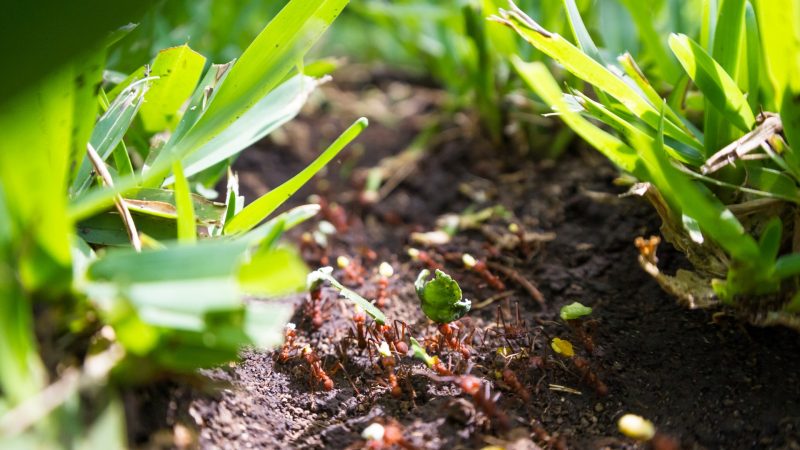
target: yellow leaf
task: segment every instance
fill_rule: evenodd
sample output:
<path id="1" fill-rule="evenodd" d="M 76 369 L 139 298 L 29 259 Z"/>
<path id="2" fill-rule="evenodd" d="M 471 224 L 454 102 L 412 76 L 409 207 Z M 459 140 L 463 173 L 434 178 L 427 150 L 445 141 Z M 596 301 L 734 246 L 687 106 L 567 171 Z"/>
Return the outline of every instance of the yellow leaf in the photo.
<path id="1" fill-rule="evenodd" d="M 551 345 L 552 348 L 555 352 L 567 357 L 573 357 L 575 353 L 572 343 L 566 340 L 558 338 L 553 338 Z"/>

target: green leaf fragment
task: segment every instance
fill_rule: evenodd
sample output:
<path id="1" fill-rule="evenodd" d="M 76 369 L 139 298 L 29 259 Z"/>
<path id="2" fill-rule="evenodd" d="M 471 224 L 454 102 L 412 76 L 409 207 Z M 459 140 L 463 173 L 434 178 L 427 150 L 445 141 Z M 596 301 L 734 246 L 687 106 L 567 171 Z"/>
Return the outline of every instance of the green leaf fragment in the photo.
<path id="1" fill-rule="evenodd" d="M 560 315 L 561 319 L 565 321 L 578 319 L 584 316 L 586 316 L 592 313 L 592 308 L 584 305 L 576 301 L 571 304 L 563 306 L 560 311 Z"/>
<path id="2" fill-rule="evenodd" d="M 427 280 L 431 272 L 426 269 L 421 271 L 415 283 L 417 294 L 422 303 L 422 310 L 428 318 L 438 323 L 448 323 L 457 320 L 465 315 L 471 309 L 471 301 L 462 297 L 462 292 L 457 282 L 448 275 L 440 270 L 436 270 L 432 280 Z"/>
<path id="3" fill-rule="evenodd" d="M 419 359 L 425 363 L 428 368 L 432 368 L 436 361 L 436 357 L 432 357 L 428 354 L 424 348 L 414 337 L 410 337 L 411 348 L 413 353 L 413 357 Z"/>

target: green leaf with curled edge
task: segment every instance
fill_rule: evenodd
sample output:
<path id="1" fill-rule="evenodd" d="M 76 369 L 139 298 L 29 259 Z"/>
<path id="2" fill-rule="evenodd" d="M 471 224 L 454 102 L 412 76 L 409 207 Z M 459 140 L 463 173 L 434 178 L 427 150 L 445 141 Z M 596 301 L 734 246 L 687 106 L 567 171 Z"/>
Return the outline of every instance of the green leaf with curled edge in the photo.
<path id="1" fill-rule="evenodd" d="M 572 304 L 566 305 L 562 307 L 560 311 L 560 315 L 561 319 L 566 321 L 571 320 L 575 320 L 588 315 L 592 313 L 592 308 L 584 305 L 578 302 L 573 302 Z"/>
<path id="2" fill-rule="evenodd" d="M 448 323 L 457 320 L 465 315 L 471 309 L 471 301 L 462 298 L 462 292 L 456 281 L 442 271 L 437 269 L 433 279 L 429 280 L 430 271 L 426 269 L 421 271 L 415 283 L 417 294 L 422 303 L 422 310 L 428 318 L 438 323 Z"/>

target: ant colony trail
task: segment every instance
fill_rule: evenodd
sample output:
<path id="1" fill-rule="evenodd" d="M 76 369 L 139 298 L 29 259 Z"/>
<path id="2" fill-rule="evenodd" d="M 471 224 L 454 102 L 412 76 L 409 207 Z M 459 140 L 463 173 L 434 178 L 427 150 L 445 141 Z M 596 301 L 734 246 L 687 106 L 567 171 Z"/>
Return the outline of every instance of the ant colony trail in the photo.
<path id="1" fill-rule="evenodd" d="M 681 310 L 638 265 L 635 237 L 657 234 L 660 221 L 641 200 L 617 197 L 625 190 L 611 184 L 618 172 L 596 154 L 578 149 L 554 165 L 514 158 L 502 162 L 463 124 L 445 124 L 446 139 L 435 147 L 377 203 L 364 203 L 361 191 L 366 173 L 384 158 L 400 153 L 420 127 L 419 115 L 433 107 L 437 92 L 405 84 L 407 98 L 377 97 L 390 110 L 403 101 L 405 114 L 393 125 L 374 124 L 363 133 L 363 157 L 346 156 L 293 200 L 300 205 L 309 195 L 322 207 L 319 215 L 291 232 L 311 270 L 333 266 L 318 272 L 308 291 L 287 300 L 297 306 L 281 347 L 272 352 L 246 351 L 238 365 L 205 373 L 230 387 L 217 394 L 176 390 L 174 397 L 187 403 L 202 446 L 289 448 L 552 448 L 628 448 L 649 439 L 652 447 L 666 449 L 695 445 L 738 449 L 744 436 L 755 436 L 779 446 L 800 429 L 797 374 L 797 340 L 781 329 L 751 330 L 745 336 L 734 322 L 723 319 L 711 327 L 708 313 Z M 256 193 L 307 163 L 308 155 L 295 147 L 272 147 L 244 154 L 236 164 L 244 187 Z M 346 124 L 351 115 L 364 114 L 353 101 L 348 110 L 322 114 L 311 108 L 287 134 L 309 133 L 311 143 Z M 621 434 L 617 422 L 627 413 L 645 419 L 623 421 L 656 428 L 633 439 Z M 685 263 L 665 246 L 659 249 L 659 266 L 674 269 Z M 326 84 L 326 95 L 358 97 L 365 93 Z M 758 384 L 773 375 L 781 388 Z M 376 78 L 376 85 L 403 81 Z M 725 424 L 723 432 L 703 424 Z"/>

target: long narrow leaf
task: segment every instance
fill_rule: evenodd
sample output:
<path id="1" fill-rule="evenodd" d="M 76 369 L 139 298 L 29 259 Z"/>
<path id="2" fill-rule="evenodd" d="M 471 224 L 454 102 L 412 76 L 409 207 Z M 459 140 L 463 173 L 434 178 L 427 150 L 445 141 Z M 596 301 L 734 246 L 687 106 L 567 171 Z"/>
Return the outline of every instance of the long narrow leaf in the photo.
<path id="1" fill-rule="evenodd" d="M 192 93 L 203 71 L 205 63 L 205 57 L 195 52 L 187 45 L 184 45 L 163 50 L 156 56 L 151 69 L 151 75 L 158 78 L 154 81 L 145 96 L 145 102 L 139 111 L 144 129 L 149 132 L 158 132 L 167 129 L 173 129 L 179 120 L 178 110 Z"/>
<path id="2" fill-rule="evenodd" d="M 187 134 L 178 140 L 172 139 L 151 168 L 150 176 L 155 178 L 167 175 L 173 158 L 182 159 L 198 149 L 224 130 L 250 109 L 261 99 L 278 85 L 344 8 L 349 0 L 291 0 L 255 39 L 233 66 L 216 93 L 208 109 Z"/>
<path id="3" fill-rule="evenodd" d="M 557 34 L 545 30 L 529 17 L 517 9 L 511 12 L 503 11 L 503 17 L 492 16 L 492 20 L 499 22 L 512 28 L 528 42 L 535 47 L 563 65 L 567 70 L 586 82 L 598 87 L 621 103 L 635 115 L 641 119 L 654 129 L 658 127 L 659 113 L 652 104 L 636 90 L 597 62 Z M 703 146 L 699 141 L 671 122 L 666 123 L 666 134 L 699 151 L 703 151 Z"/>
<path id="4" fill-rule="evenodd" d="M 178 240 L 184 243 L 192 243 L 196 241 L 196 233 L 195 216 L 191 194 L 187 179 L 184 174 L 179 160 L 173 163 L 173 172 L 175 176 L 175 197 L 177 213 L 177 224 Z"/>
<path id="5" fill-rule="evenodd" d="M 546 102 L 559 112 L 560 116 L 575 132 L 601 152 L 620 168 L 631 173 L 640 178 L 646 175 L 635 151 L 619 139 L 602 130 L 584 119 L 578 114 L 570 110 L 557 83 L 546 67 L 541 63 L 527 63 L 514 56 L 512 63 L 514 67 L 526 84 Z"/>
<path id="6" fill-rule="evenodd" d="M 233 234 L 247 231 L 251 229 L 275 210 L 332 159 L 365 129 L 368 123 L 367 118 L 360 118 L 337 138 L 320 156 L 301 172 L 275 189 L 269 192 L 246 207 L 226 224 L 224 230 L 225 234 Z"/>
<path id="7" fill-rule="evenodd" d="M 688 74 L 703 92 L 709 102 L 733 125 L 745 132 L 750 131 L 755 122 L 755 118 L 744 96 L 739 89 L 736 83 L 701 47 L 687 36 L 674 34 L 670 36 L 670 46 Z"/>

